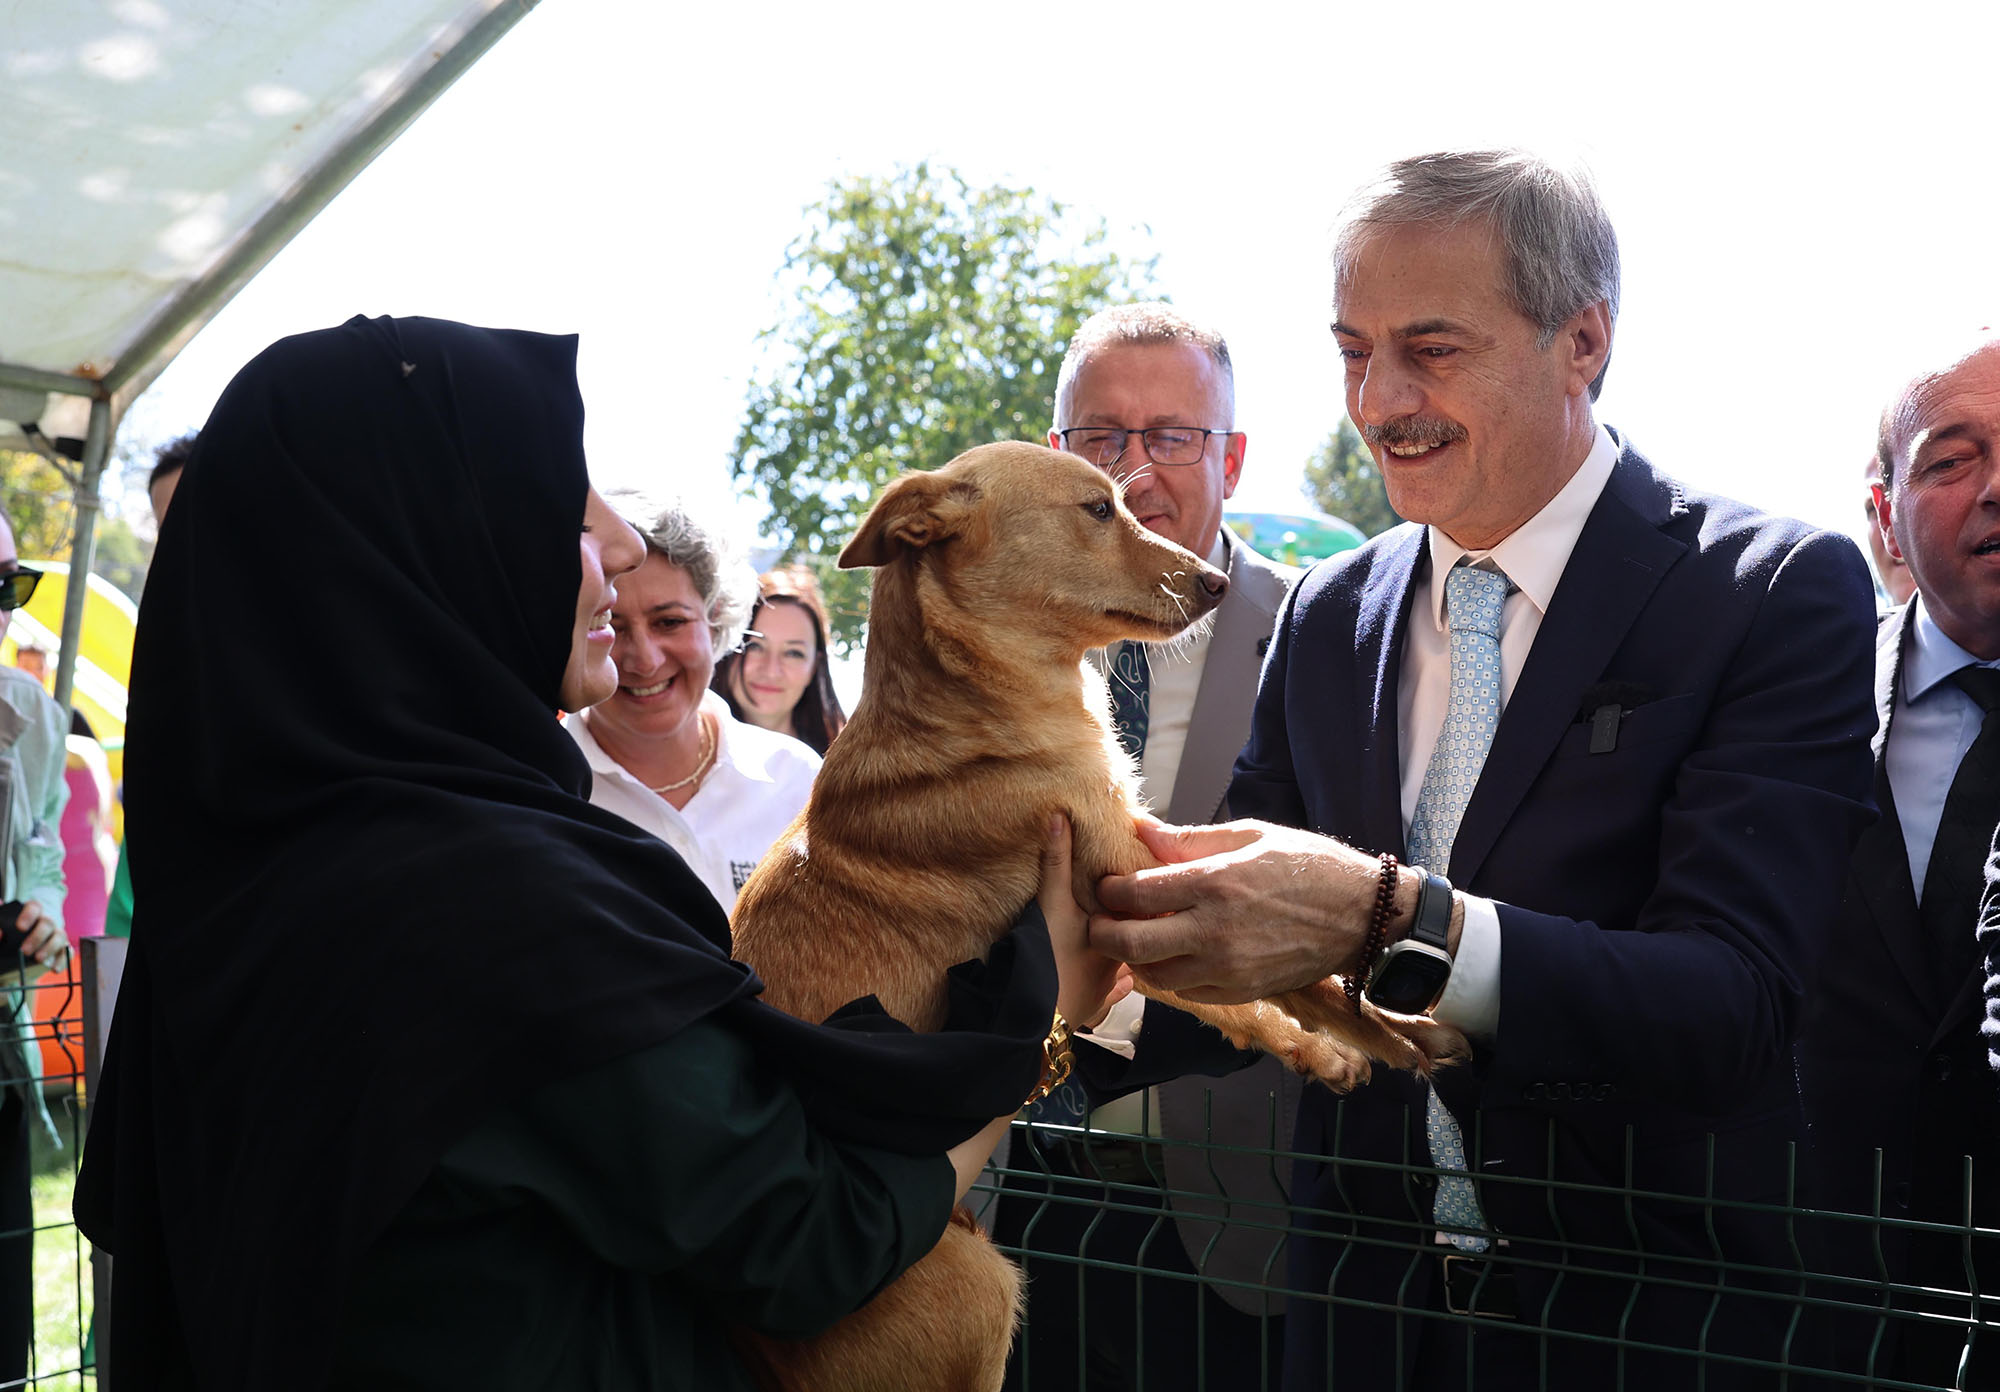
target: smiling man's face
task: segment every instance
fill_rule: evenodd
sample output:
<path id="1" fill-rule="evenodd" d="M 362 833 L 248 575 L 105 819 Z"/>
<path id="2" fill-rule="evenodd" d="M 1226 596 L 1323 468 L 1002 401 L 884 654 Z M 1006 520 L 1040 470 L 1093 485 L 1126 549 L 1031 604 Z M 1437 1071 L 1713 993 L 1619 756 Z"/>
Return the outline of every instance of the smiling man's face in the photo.
<path id="1" fill-rule="evenodd" d="M 1889 528 L 1892 553 L 1907 563 L 1927 612 L 1949 638 L 1984 662 L 2000 658 L 2000 341 L 1974 351 L 1945 372 L 1911 384 L 1890 415 L 1889 441 L 1894 455 L 1894 484 L 1878 494 L 1878 506 Z"/>
<path id="2" fill-rule="evenodd" d="M 1579 313 L 1543 347 L 1538 329 L 1505 292 L 1503 250 L 1486 223 L 1473 221 L 1442 229 L 1420 224 L 1382 229 L 1356 243 L 1337 277 L 1333 330 L 1344 363 L 1347 410 L 1378 459 L 1393 509 L 1407 519 L 1433 524 L 1467 549 L 1489 549 L 1540 510 L 1588 455 L 1592 426 L 1587 388 L 1609 352 L 1609 321 L 1601 305 Z"/>
<path id="3" fill-rule="evenodd" d="M 1097 427 L 1134 431 L 1176 425 L 1228 432 L 1233 425 L 1229 391 L 1220 366 L 1202 347 L 1185 341 L 1110 345 L 1091 353 L 1078 368 L 1068 391 L 1066 416 L 1049 435 L 1049 447 L 1062 449 L 1061 429 Z M 1106 469 L 1124 483 L 1126 503 L 1146 528 L 1206 559 L 1222 525 L 1223 504 L 1238 484 L 1246 445 L 1244 434 L 1209 435 L 1202 459 L 1186 466 L 1152 464 L 1137 434 L 1128 439 L 1123 457 Z"/>

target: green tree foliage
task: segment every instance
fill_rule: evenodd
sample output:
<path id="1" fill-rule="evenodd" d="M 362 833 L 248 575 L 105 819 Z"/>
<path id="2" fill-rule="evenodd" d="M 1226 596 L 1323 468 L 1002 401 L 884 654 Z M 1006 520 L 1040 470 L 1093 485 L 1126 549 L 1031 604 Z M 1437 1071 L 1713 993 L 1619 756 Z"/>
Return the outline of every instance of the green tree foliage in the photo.
<path id="1" fill-rule="evenodd" d="M 124 516 L 100 516 L 92 570 L 136 602 L 141 597 L 154 546 L 153 539 L 140 536 Z"/>
<path id="2" fill-rule="evenodd" d="M 769 500 L 768 532 L 787 558 L 803 558 L 821 574 L 839 646 L 852 647 L 866 618 L 866 575 L 837 571 L 833 562 L 882 486 L 908 470 L 939 466 L 969 447 L 1001 439 L 1043 440 L 1052 418 L 1054 386 L 1067 341 L 1084 318 L 1105 306 L 1148 296 L 1154 262 L 1127 263 L 1109 248 L 1101 220 L 1082 225 L 1063 205 L 1019 187 L 974 188 L 955 172 L 920 165 L 888 177 L 839 180 L 806 213 L 807 228 L 788 248 L 777 278 L 793 311 L 765 334 L 769 365 L 753 379 L 735 450 L 734 475 Z"/>
<path id="3" fill-rule="evenodd" d="M 1386 487 L 1373 456 L 1351 421 L 1344 416 L 1331 436 L 1315 450 L 1306 465 L 1303 492 L 1320 511 L 1342 518 L 1371 538 L 1397 525 L 1403 520 L 1390 505 Z"/>
<path id="4" fill-rule="evenodd" d="M 72 536 L 73 512 L 70 483 L 52 463 L 30 450 L 0 450 L 0 495 L 15 538 L 18 553 L 22 558 L 67 560 Z"/>
<path id="5" fill-rule="evenodd" d="M 40 454 L 24 450 L 0 450 L 0 497 L 15 535 L 18 554 L 27 559 L 69 561 L 74 535 L 74 512 L 71 481 Z M 107 511 L 100 513 L 93 570 L 136 601 L 140 596 L 154 543 L 138 534 L 124 517 Z"/>

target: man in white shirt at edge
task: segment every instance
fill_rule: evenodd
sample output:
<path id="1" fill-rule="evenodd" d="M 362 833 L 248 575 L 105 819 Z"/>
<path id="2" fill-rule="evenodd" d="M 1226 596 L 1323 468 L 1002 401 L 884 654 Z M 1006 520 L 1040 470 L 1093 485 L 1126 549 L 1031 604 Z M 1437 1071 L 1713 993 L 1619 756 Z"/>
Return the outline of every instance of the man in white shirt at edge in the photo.
<path id="1" fill-rule="evenodd" d="M 1279 604 L 1300 572 L 1259 555 L 1222 525 L 1223 504 L 1237 486 L 1248 440 L 1235 426 L 1233 370 L 1226 341 L 1163 303 L 1120 306 L 1094 315 L 1073 335 L 1060 372 L 1049 445 L 1086 457 L 1123 482 L 1127 504 L 1143 525 L 1226 571 L 1231 585 L 1212 622 L 1187 639 L 1107 654 L 1108 674 L 1151 808 L 1174 823 L 1205 822 L 1222 817 L 1229 775 L 1248 730 L 1258 670 Z M 1287 1200 L 1267 1153 L 1290 1136 L 1301 1084 L 1273 1059 L 1224 1078 L 1191 1077 L 1101 1103 L 1087 1124 L 1109 1136 L 1076 1140 L 1037 1129 L 1039 1156 L 1014 1146 L 1015 1189 L 1040 1189 L 1042 1167 L 1085 1181 L 1076 1192 L 1101 1198 L 1101 1179 L 1171 1191 L 1172 1224 L 1150 1214 L 1008 1196 L 998 1226 L 1003 1240 L 1025 1237 L 1036 1250 L 1074 1257 L 1088 1227 L 1088 1257 L 1208 1277 L 1214 1286 L 1168 1278 L 1144 1282 L 1145 1329 L 1138 1328 L 1135 1279 L 1125 1272 L 1089 1271 L 1086 1300 L 1093 1365 L 1115 1363 L 1133 1380 L 1142 1343 L 1147 1387 L 1195 1388 L 1205 1353 L 1210 1385 L 1225 1376 L 1233 1387 L 1266 1356 L 1276 1364 L 1282 1299 L 1264 1291 L 1284 1269 L 1276 1250 Z M 1078 1362 L 1077 1265 L 1030 1260 L 1030 1311 L 1008 1376 L 1017 1386 L 1026 1360 L 1035 1388 L 1072 1386 Z M 1182 1013 L 1131 995 L 1092 1034 L 1099 1045 L 1129 1053 L 1140 1030 L 1174 1016 L 1163 1028 L 1199 1028 Z M 1089 1109 L 1079 1080 L 1036 1111 L 1037 1121 L 1080 1126 Z M 1237 1218 L 1218 1238 L 1215 1217 Z M 1132 1138 L 1165 1135 L 1166 1147 Z"/>

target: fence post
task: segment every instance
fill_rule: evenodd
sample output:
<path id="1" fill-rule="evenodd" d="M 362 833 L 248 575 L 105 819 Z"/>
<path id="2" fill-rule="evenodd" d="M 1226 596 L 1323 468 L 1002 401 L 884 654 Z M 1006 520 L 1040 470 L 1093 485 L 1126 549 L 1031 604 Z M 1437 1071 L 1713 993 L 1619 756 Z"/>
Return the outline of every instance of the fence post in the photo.
<path id="1" fill-rule="evenodd" d="M 81 940 L 82 996 L 84 1023 L 84 1123 L 86 1144 L 112 1016 L 130 942 L 123 938 L 91 937 Z M 112 1392 L 109 1346 L 112 1288 L 112 1258 L 93 1244 L 91 1253 L 93 1300 L 92 1326 L 100 1336 L 95 1340 L 97 1392 Z"/>

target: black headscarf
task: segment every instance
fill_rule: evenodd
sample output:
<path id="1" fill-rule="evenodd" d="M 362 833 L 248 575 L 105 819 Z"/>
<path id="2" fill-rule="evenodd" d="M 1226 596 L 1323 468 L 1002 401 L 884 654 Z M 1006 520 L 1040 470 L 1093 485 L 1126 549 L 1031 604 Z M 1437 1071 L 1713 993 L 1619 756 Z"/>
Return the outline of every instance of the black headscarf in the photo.
<path id="1" fill-rule="evenodd" d="M 574 339 L 437 322 L 356 318 L 340 328 L 281 340 L 237 375 L 202 431 L 149 576 L 133 663 L 127 788 L 137 920 L 75 1205 L 80 1225 L 116 1257 L 112 1358 L 128 1381 L 209 1388 L 319 1384 L 352 1267 L 452 1142 L 512 1095 L 671 1037 L 693 1020 L 719 1012 L 801 1087 L 817 1123 L 839 1137 L 938 1152 L 1015 1106 L 1030 1085 L 1055 986 L 1045 938 L 1025 929 L 956 985 L 964 1034 L 914 1037 L 862 1002 L 828 1028 L 795 1022 L 753 1000 L 758 981 L 728 956 L 725 915 L 699 880 L 665 845 L 588 803 L 588 766 L 553 714 L 575 627 L 586 482 Z"/>

